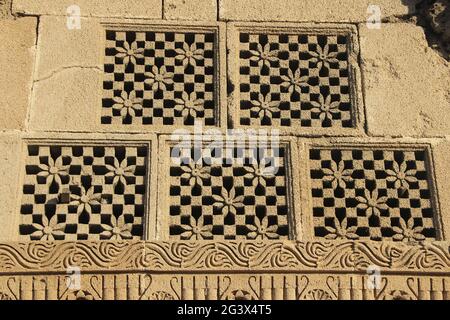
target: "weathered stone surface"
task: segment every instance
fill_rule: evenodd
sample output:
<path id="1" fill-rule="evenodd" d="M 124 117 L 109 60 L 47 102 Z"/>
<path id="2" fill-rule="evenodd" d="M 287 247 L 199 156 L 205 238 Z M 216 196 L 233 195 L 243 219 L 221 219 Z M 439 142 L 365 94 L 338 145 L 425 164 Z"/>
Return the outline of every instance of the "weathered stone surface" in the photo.
<path id="1" fill-rule="evenodd" d="M 34 87 L 32 109 L 30 115 L 30 128 L 34 130 L 43 131 L 51 130 L 68 131 L 96 131 L 98 121 L 100 114 L 94 108 L 101 100 L 101 96 L 100 92 L 92 89 L 101 86 L 101 73 L 98 69 L 80 68 L 70 68 L 54 75 L 51 78 L 34 83 Z"/>
<path id="2" fill-rule="evenodd" d="M 437 223 L 441 224 L 442 234 L 442 239 L 449 239 L 450 235 L 450 191 L 450 171 L 449 167 L 450 151 L 450 141 L 444 139 L 440 139 L 435 141 L 433 149 L 433 153 L 434 173 L 436 181 L 437 190 L 435 190 L 440 208 L 440 214 Z"/>
<path id="3" fill-rule="evenodd" d="M 0 241 L 13 241 L 19 238 L 16 227 L 19 215 L 17 204 L 18 198 L 18 194 L 20 194 L 20 188 L 18 184 L 20 172 L 21 155 L 20 140 L 18 133 L 0 133 L 0 182 L 1 180 L 0 189 L 1 208 L 0 215 Z"/>
<path id="4" fill-rule="evenodd" d="M 0 83 L 0 89 L 2 100 L 0 107 L 0 129 L 20 129 L 24 128 L 27 111 L 29 104 L 29 98 L 31 89 L 32 71 L 34 65 L 35 47 L 36 27 L 37 19 L 32 17 L 27 17 L 15 20 L 0 20 L 0 68 L 1 72 Z"/>
<path id="5" fill-rule="evenodd" d="M 177 19 L 182 20 L 193 20 L 197 21 L 208 20 L 217 20 L 217 0 L 166 0 L 164 3 L 164 14 L 163 12 L 164 19 L 175 20 Z"/>
<path id="6" fill-rule="evenodd" d="M 11 17 L 11 6 L 12 0 L 0 0 L 0 19 Z"/>
<path id="7" fill-rule="evenodd" d="M 404 0 L 400 1 L 384 0 L 374 2 L 367 0 L 352 1 L 332 0 L 304 0 L 300 1 L 292 0 L 283 0 L 279 1 L 265 0 L 219 0 L 219 15 L 220 19 L 225 20 L 261 21 L 293 21 L 297 22 L 302 21 L 327 22 L 365 22 L 371 14 L 367 12 L 369 5 L 374 4 L 379 6 L 381 10 L 382 18 L 394 16 L 410 14 L 414 12 L 414 6 L 417 0 Z"/>
<path id="8" fill-rule="evenodd" d="M 96 124 L 99 120 L 99 109 L 94 107 L 101 102 L 102 55 L 103 51 L 101 40 L 102 28 L 97 19 L 82 19 L 82 28 L 78 30 L 66 29 L 66 20 L 62 17 L 42 17 L 40 22 L 39 29 L 40 34 L 38 46 L 38 55 L 34 84 L 32 108 L 30 114 L 30 128 L 34 130 L 78 130 L 82 129 L 95 131 Z"/>
<path id="9" fill-rule="evenodd" d="M 380 29 L 369 29 L 364 25 L 360 25 L 361 55 L 363 74 L 363 84 L 365 93 L 366 115 L 369 133 L 373 135 L 418 136 L 440 136 L 450 134 L 450 114 L 447 110 L 450 106 L 450 65 L 428 46 L 422 29 L 411 24 L 397 23 L 395 24 L 383 24 Z"/>
<path id="10" fill-rule="evenodd" d="M 79 0 L 75 2 L 71 0 L 13 0 L 13 13 L 44 15 L 52 15 L 67 16 L 69 7 L 76 4 L 81 10 L 81 16 L 102 17 L 133 17 L 158 19 L 162 18 L 162 0 L 130 0 L 126 1 L 118 0 L 103 1 Z"/>

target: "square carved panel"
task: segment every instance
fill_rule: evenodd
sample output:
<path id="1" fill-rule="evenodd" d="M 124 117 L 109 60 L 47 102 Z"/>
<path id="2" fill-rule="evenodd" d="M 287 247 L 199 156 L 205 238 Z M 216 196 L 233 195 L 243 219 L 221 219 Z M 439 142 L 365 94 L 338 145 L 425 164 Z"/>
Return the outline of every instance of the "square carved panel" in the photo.
<path id="1" fill-rule="evenodd" d="M 145 232 L 145 223 L 148 209 L 149 170 L 148 166 L 150 143 L 125 143 L 121 144 L 88 142 L 81 144 L 34 142 L 26 144 L 26 153 L 20 213 L 21 217 L 20 234 L 22 238 L 30 240 L 102 240 L 143 239 Z"/>
<path id="2" fill-rule="evenodd" d="M 431 156 L 426 147 L 381 146 L 373 147 L 314 147 L 309 150 L 309 172 L 311 184 L 312 209 L 314 236 L 329 239 L 362 239 L 404 241 L 411 242 L 429 239 L 437 239 L 439 235 L 437 205 L 434 192 Z"/>
<path id="3" fill-rule="evenodd" d="M 164 149 L 164 165 L 159 174 L 163 176 L 159 197 L 161 200 L 159 208 L 159 218 L 164 228 L 160 232 L 161 236 L 171 239 L 188 240 L 216 239 L 237 240 L 267 240 L 292 238 L 295 232 L 293 196 L 292 165 L 292 156 L 296 147 L 284 141 L 277 147 L 267 146 L 262 148 L 241 144 L 225 148 L 186 146 L 179 157 L 169 157 L 179 152 L 178 146 L 167 144 Z"/>
<path id="4" fill-rule="evenodd" d="M 185 28 L 176 26 L 160 25 L 142 27 L 132 26 L 106 26 L 105 39 L 105 46 L 102 116 L 102 124 L 141 126 L 152 126 L 156 128 L 173 127 L 192 126 L 197 120 L 204 126 L 219 126 L 221 122 L 220 92 L 221 54 L 221 37 L 218 26 L 205 27 L 195 26 Z"/>
<path id="5" fill-rule="evenodd" d="M 286 27 L 274 25 L 256 25 L 238 24 L 233 27 L 229 42 L 231 50 L 229 67 L 232 81 L 234 85 L 233 103 L 235 124 L 242 127 L 275 127 L 286 133 L 290 133 L 349 132 L 360 127 L 361 118 L 358 94 L 358 75 L 356 30 L 349 26 L 319 26 L 291 25 Z"/>

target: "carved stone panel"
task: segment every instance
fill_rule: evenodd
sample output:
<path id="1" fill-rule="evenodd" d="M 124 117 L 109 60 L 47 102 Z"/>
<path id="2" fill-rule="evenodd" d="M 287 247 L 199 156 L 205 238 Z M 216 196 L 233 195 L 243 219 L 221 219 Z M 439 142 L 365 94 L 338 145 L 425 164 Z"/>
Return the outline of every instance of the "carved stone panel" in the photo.
<path id="1" fill-rule="evenodd" d="M 355 29 L 350 26 L 334 26 L 330 25 L 316 26 L 296 24 L 243 24 L 235 23 L 229 29 L 230 61 L 229 65 L 230 75 L 234 90 L 231 101 L 235 125 L 246 128 L 258 127 L 275 127 L 284 133 L 295 134 L 316 134 L 330 132 L 334 134 L 358 134 L 362 120 L 359 77 L 357 60 L 358 48 Z"/>
<path id="2" fill-rule="evenodd" d="M 229 275 L 221 274 L 199 275 L 188 274 L 174 275 L 139 273 L 116 274 L 112 273 L 103 274 L 84 274 L 74 281 L 73 275 L 0 276 L 0 300 L 7 300 L 195 300 L 431 300 L 450 300 L 449 277 L 409 276 L 383 276 L 378 284 L 374 284 L 370 276 L 353 274 L 349 275 L 317 274 L 304 275 L 295 273 L 282 275 L 252 274 Z"/>
<path id="3" fill-rule="evenodd" d="M 220 127 L 225 119 L 226 110 L 221 102 L 225 100 L 223 77 L 225 58 L 223 31 L 219 24 L 183 26 L 165 23 L 160 25 L 125 25 L 105 24 L 105 45 L 103 95 L 101 124 L 132 127 L 146 126 L 156 131 L 171 132 L 177 127 L 192 126 L 197 122 L 203 125 Z"/>
<path id="4" fill-rule="evenodd" d="M 161 229 L 157 233 L 162 238 L 184 240 L 195 239 L 258 240 L 293 239 L 296 233 L 296 206 L 298 202 L 295 180 L 296 174 L 292 167 L 297 158 L 295 140 L 286 140 L 272 146 L 268 141 L 264 147 L 250 143 L 240 143 L 222 148 L 215 144 L 199 146 L 194 143 L 182 146 L 168 141 L 162 143 L 161 177 L 167 177 L 162 179 L 158 195 L 160 200 L 158 211 L 158 219 Z"/>
<path id="5" fill-rule="evenodd" d="M 386 142 L 361 143 L 333 142 L 307 143 L 304 149 L 305 160 L 309 163 L 302 173 L 305 177 L 303 179 L 309 203 L 304 219 L 306 232 L 316 237 L 328 239 L 363 239 L 414 242 L 428 240 L 442 239 L 443 228 L 436 193 L 431 145 L 400 143 L 394 145 Z"/>
<path id="6" fill-rule="evenodd" d="M 142 239 L 146 236 L 149 214 L 149 193 L 152 189 L 150 175 L 150 156 L 152 143 L 143 141 L 117 142 L 86 141 L 75 143 L 65 141 L 28 140 L 25 144 L 25 158 L 22 195 L 20 210 L 20 234 L 23 239 L 34 240 L 99 240 Z"/>

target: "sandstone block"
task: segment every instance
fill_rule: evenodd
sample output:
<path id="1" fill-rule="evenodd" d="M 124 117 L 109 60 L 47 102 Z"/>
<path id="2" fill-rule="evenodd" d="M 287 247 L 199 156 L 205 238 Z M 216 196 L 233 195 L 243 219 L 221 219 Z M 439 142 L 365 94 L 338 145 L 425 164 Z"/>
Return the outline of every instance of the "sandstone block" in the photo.
<path id="1" fill-rule="evenodd" d="M 12 241 L 18 239 L 17 229 L 13 227 L 17 225 L 19 214 L 17 205 L 19 200 L 18 195 L 21 191 L 18 183 L 20 170 L 21 156 L 22 154 L 21 149 L 20 136 L 16 133 L 0 133 L 0 181 L 3 181 L 0 185 L 0 197 L 1 201 L 0 222 L 0 241 Z"/>
<path id="2" fill-rule="evenodd" d="M 159 19 L 162 17 L 162 0 L 131 0 L 127 1 L 117 0 L 102 1 L 82 0 L 75 1 L 69 0 L 13 0 L 13 13 L 40 15 L 49 15 L 68 16 L 68 11 L 78 15 L 77 8 L 71 6 L 76 5 L 80 9 L 78 14 L 82 16 L 99 17 L 133 17 Z"/>
<path id="3" fill-rule="evenodd" d="M 173 20 L 194 20 L 198 21 L 207 20 L 217 20 L 217 0 L 169 0 L 164 2 L 164 19 Z"/>
<path id="4" fill-rule="evenodd" d="M 36 28 L 37 20 L 33 17 L 28 17 L 15 20 L 0 20 L 0 28 L 2 31 L 0 34 L 0 68 L 1 72 L 0 83 L 0 90 L 2 97 L 2 101 L 0 105 L 0 129 L 23 129 L 25 125 L 25 121 L 27 114 L 32 81 L 32 73 L 34 64 L 35 48 Z"/>
<path id="5" fill-rule="evenodd" d="M 381 18 L 410 14 L 414 12 L 414 7 L 416 0 L 397 1 L 387 0 L 380 0 L 375 2 L 367 0 L 353 1 L 331 0 L 284 0 L 280 1 L 264 0 L 219 0 L 219 16 L 221 20 L 262 21 L 329 22 L 365 22 L 371 14 L 368 10 L 369 5 L 376 4 L 381 11 Z"/>
<path id="6" fill-rule="evenodd" d="M 380 29 L 369 29 L 364 25 L 360 25 L 361 55 L 368 132 L 373 135 L 414 136 L 441 136 L 450 134 L 450 117 L 448 110 L 450 103 L 450 64 L 431 49 L 428 45 L 422 28 L 407 23 L 398 23 L 394 24 L 383 24 Z"/>

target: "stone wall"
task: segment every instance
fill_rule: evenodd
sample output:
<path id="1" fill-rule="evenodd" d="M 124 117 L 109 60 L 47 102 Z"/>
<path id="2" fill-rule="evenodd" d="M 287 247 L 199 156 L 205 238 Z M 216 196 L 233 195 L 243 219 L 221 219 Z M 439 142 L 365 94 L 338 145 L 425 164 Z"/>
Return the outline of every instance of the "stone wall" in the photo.
<path id="1" fill-rule="evenodd" d="M 97 299 L 215 298 L 292 299 L 449 299 L 450 173 L 448 168 L 450 127 L 450 63 L 429 45 L 430 36 L 410 18 L 423 11 L 416 0 L 341 1 L 195 0 L 86 1 L 48 0 L 0 0 L 0 92 L 2 97 L 0 124 L 0 220 L 0 292 L 5 298 L 28 299 L 92 298 Z M 227 129 L 239 129 L 248 138 L 254 130 L 276 129 L 280 136 L 261 143 L 267 154 L 281 169 L 268 176 L 262 174 L 268 163 L 250 163 L 252 141 L 231 148 L 236 155 L 243 146 L 244 163 L 223 164 L 231 155 L 216 153 L 207 141 L 227 141 Z M 196 139 L 187 142 L 189 164 L 175 164 L 170 157 L 179 139 L 197 133 L 196 119 L 202 125 L 207 159 L 219 161 L 195 163 Z M 70 291 L 62 283 L 69 267 L 82 268 L 82 288 Z M 368 268 L 379 267 L 383 276 L 383 288 L 367 289 Z M 445 40 L 442 18 L 431 19 L 438 34 Z M 270 277 L 265 270 L 278 269 L 280 276 Z M 281 152 L 271 154 L 275 139 Z M 160 287 L 169 281 L 172 292 Z M 206 268 L 212 275 L 197 275 Z M 52 276 L 41 275 L 43 270 L 52 272 Z"/>

